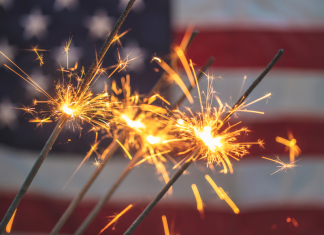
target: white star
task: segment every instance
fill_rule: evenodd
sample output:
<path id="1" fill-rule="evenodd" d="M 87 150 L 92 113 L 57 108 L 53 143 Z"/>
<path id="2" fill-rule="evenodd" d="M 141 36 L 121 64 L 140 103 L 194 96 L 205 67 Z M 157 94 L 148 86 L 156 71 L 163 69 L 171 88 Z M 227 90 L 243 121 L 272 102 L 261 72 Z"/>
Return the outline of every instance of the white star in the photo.
<path id="1" fill-rule="evenodd" d="M 113 26 L 114 23 L 114 19 L 112 17 L 108 17 L 106 11 L 100 9 L 95 12 L 94 16 L 89 16 L 85 19 L 84 23 L 85 27 L 89 29 L 89 36 L 94 39 L 105 39 L 111 30 Z"/>
<path id="2" fill-rule="evenodd" d="M 74 46 L 73 41 L 72 42 L 70 45 L 68 52 L 68 58 L 69 68 L 74 67 L 75 63 L 79 61 L 82 55 L 82 49 Z M 59 47 L 55 47 L 52 51 L 52 57 L 57 61 L 65 68 L 67 67 L 67 56 L 63 49 L 66 44 L 66 41 L 63 41 L 61 45 L 63 46 Z"/>
<path id="3" fill-rule="evenodd" d="M 135 60 L 131 61 L 127 67 L 127 69 L 128 69 L 135 72 L 141 72 L 145 67 L 145 58 L 147 57 L 147 53 L 145 49 L 139 47 L 137 42 L 134 42 L 134 41 L 127 44 L 126 45 L 121 52 L 122 56 L 122 58 L 124 58 L 128 55 L 129 55 L 129 59 L 137 57 Z"/>
<path id="4" fill-rule="evenodd" d="M 130 9 L 136 12 L 140 12 L 141 11 L 145 8 L 145 4 L 144 4 L 143 0 L 136 0 L 132 8 Z M 118 7 L 119 10 L 123 11 L 127 5 L 129 1 L 130 0 L 120 0 Z"/>
<path id="5" fill-rule="evenodd" d="M 0 0 L 0 6 L 2 6 L 5 10 L 9 10 L 13 5 L 13 0 Z"/>
<path id="6" fill-rule="evenodd" d="M 33 37 L 38 37 L 36 38 L 41 39 L 45 37 L 47 33 L 47 27 L 50 22 L 50 17 L 48 16 L 42 15 L 41 9 L 39 8 L 34 8 L 29 15 L 24 15 L 21 20 L 21 24 L 25 29 L 24 31 L 24 35 L 25 39 L 29 39 Z"/>
<path id="7" fill-rule="evenodd" d="M 15 46 L 10 46 L 7 39 L 6 38 L 2 38 L 0 41 L 0 51 L 1 51 L 8 57 L 12 60 L 13 60 L 16 53 L 16 51 Z M 0 67 L 2 67 L 4 63 L 8 63 L 9 61 L 2 55 L 0 55 Z"/>
<path id="8" fill-rule="evenodd" d="M 79 4 L 78 0 L 56 0 L 54 4 L 54 10 L 56 11 L 60 11 L 66 8 L 66 9 L 71 10 L 77 9 L 76 8 Z"/>
<path id="9" fill-rule="evenodd" d="M 11 129 L 15 129 L 18 123 L 17 122 L 17 111 L 14 107 L 12 103 L 7 99 L 6 99 L 1 103 L 0 104 L 0 127 L 1 129 L 7 126 Z"/>
<path id="10" fill-rule="evenodd" d="M 30 75 L 31 78 L 42 88 L 43 88 L 46 92 L 49 87 L 49 79 L 43 73 L 40 68 L 35 68 Z M 25 87 L 31 99 L 32 98 L 39 97 L 44 98 L 44 95 L 43 95 L 31 85 L 23 81 L 26 85 Z"/>

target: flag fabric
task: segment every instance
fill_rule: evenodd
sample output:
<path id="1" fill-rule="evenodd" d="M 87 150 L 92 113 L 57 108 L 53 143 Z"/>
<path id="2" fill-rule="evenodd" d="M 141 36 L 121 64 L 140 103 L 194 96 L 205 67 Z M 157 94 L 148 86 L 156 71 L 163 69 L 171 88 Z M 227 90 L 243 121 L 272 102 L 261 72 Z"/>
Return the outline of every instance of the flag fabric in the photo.
<path id="1" fill-rule="evenodd" d="M 140 93 L 147 93 L 159 77 L 149 62 L 152 54 L 167 57 L 174 42 L 179 44 L 189 24 L 200 32 L 187 50 L 187 58 L 192 59 L 197 69 L 201 68 L 210 55 L 216 59 L 208 73 L 215 77 L 213 86 L 222 101 L 232 105 L 272 59 L 279 49 L 284 49 L 284 55 L 250 96 L 250 102 L 271 91 L 271 98 L 251 105 L 250 109 L 264 112 L 265 114 L 240 113 L 232 121 L 240 121 L 251 130 L 245 138 L 254 142 L 259 138 L 265 140 L 265 149 L 253 146 L 249 155 L 238 161 L 232 160 L 234 174 L 220 174 L 221 167 L 215 166 L 215 171 L 207 168 L 205 162 L 195 162 L 174 185 L 172 195 L 165 196 L 158 205 L 136 230 L 133 234 L 164 234 L 161 216 L 166 215 L 171 234 L 240 234 L 244 235 L 267 234 L 320 234 L 324 232 L 323 220 L 324 192 L 323 173 L 324 166 L 322 140 L 321 136 L 324 130 L 324 79 L 324 2 L 317 0 L 304 1 L 298 0 L 265 1 L 251 0 L 202 0 L 146 1 L 137 0 L 122 29 L 131 29 L 122 40 L 124 54 L 142 55 L 135 66 L 126 71 L 131 74 L 132 87 Z M 55 70 L 67 60 L 61 49 L 73 34 L 69 63 L 89 67 L 105 37 L 117 19 L 127 1 L 92 1 L 70 0 L 36 1 L 0 0 L 0 19 L 2 23 L 0 35 L 0 49 L 46 90 L 51 91 L 57 74 Z M 73 198 L 80 190 L 95 169 L 90 159 L 73 178 L 67 188 L 62 189 L 90 147 L 94 136 L 76 133 L 67 128 L 62 133 L 18 208 L 12 228 L 12 234 L 47 234 L 54 226 Z M 3 67 L 6 60 L 0 56 L 1 93 L 0 114 L 0 217 L 4 215 L 55 124 L 50 123 L 42 128 L 37 128 L 18 110 L 11 108 L 31 103 L 34 98 L 41 99 L 40 95 L 20 78 Z M 97 234 L 109 221 L 108 217 L 120 212 L 132 202 L 133 206 L 116 224 L 102 234 L 122 234 L 164 185 L 152 166 L 144 163 L 134 169 L 105 207 L 91 224 L 85 234 Z M 62 234 L 73 234 L 96 203 L 115 181 L 128 162 L 120 155 L 109 162 L 76 210 L 62 229 Z M 291 132 L 302 152 L 295 167 L 272 175 L 280 165 L 262 158 L 279 156 L 283 162 L 289 163 L 289 150 L 275 140 L 277 136 L 288 139 Z M 236 215 L 226 202 L 220 199 L 205 178 L 206 173 L 210 175 L 219 187 L 223 188 L 240 210 Z M 45 64 L 40 68 L 33 52 L 21 50 L 37 44 L 51 52 L 43 52 Z M 201 219 L 191 187 L 196 183 L 204 205 L 205 218 Z M 181 93 L 177 86 L 168 86 L 169 99 L 174 102 Z M 116 63 L 116 50 L 111 50 L 105 59 L 107 66 Z M 171 175 L 175 172 L 170 162 L 165 165 Z M 196 105 L 186 102 L 180 108 L 189 107 L 195 109 Z M 179 74 L 189 84 L 179 65 Z M 207 83 L 202 78 L 200 85 L 204 89 Z M 98 93 L 103 86 L 103 79 L 98 84 Z M 125 72 L 114 77 L 118 81 Z M 193 97 L 197 96 L 197 90 L 192 90 Z"/>

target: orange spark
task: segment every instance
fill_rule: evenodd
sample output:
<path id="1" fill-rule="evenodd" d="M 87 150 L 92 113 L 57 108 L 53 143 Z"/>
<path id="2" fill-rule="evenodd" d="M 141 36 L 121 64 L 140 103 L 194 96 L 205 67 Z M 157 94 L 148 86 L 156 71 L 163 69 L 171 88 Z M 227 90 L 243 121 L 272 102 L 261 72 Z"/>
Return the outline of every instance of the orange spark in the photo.
<path id="1" fill-rule="evenodd" d="M 49 123 L 53 121 L 49 119 L 51 118 L 50 117 L 43 119 L 41 119 L 37 117 L 34 119 L 29 120 L 29 122 L 34 123 L 39 123 L 35 126 L 37 127 L 41 126 L 42 128 L 43 124 L 44 123 Z"/>
<path id="2" fill-rule="evenodd" d="M 70 46 L 72 41 L 72 36 L 70 37 L 68 42 L 66 42 L 66 45 L 63 49 L 63 53 L 66 53 L 67 59 L 67 70 L 69 68 L 68 59 L 68 51 L 70 50 Z"/>
<path id="3" fill-rule="evenodd" d="M 296 161 L 291 163 L 284 163 L 284 162 L 280 160 L 279 156 L 276 156 L 277 160 L 269 158 L 263 157 L 262 158 L 267 160 L 272 161 L 281 165 L 282 166 L 277 166 L 277 167 L 281 168 L 271 174 L 272 175 L 278 172 L 280 172 L 284 170 L 286 171 L 287 169 L 296 167 L 297 165 L 294 164 L 298 161 Z"/>
<path id="4" fill-rule="evenodd" d="M 221 200 L 225 200 L 227 204 L 231 207 L 235 214 L 237 214 L 239 213 L 239 209 L 222 188 L 217 186 L 216 184 L 209 175 L 205 175 L 206 180 L 208 181 Z"/>
<path id="5" fill-rule="evenodd" d="M 194 184 L 190 185 L 192 186 L 192 189 L 196 199 L 197 205 L 197 210 L 198 210 L 200 214 L 200 218 L 203 219 L 205 218 L 203 206 L 203 203 L 198 190 L 197 186 Z"/>
<path id="6" fill-rule="evenodd" d="M 288 222 L 286 223 L 292 222 L 293 225 L 297 228 L 299 226 L 297 220 L 296 222 L 295 218 L 293 218 L 287 217 L 286 221 Z"/>
<path id="7" fill-rule="evenodd" d="M 132 156 L 130 154 L 121 142 L 117 139 L 116 140 L 116 141 L 122 148 L 125 152 L 127 156 L 128 156 L 130 160 L 132 160 Z"/>
<path id="8" fill-rule="evenodd" d="M 97 159 L 94 160 L 96 161 L 94 161 L 92 166 L 94 166 L 98 168 L 101 166 L 101 162 Z"/>
<path id="9" fill-rule="evenodd" d="M 165 235 L 170 235 L 170 233 L 166 217 L 165 215 L 162 215 L 162 221 L 164 229 Z"/>
<path id="10" fill-rule="evenodd" d="M 17 211 L 17 209 L 16 209 L 13 214 L 10 220 L 7 225 L 5 230 L 6 230 L 7 233 L 10 233 L 12 228 L 13 223 L 15 216 L 15 215 Z"/>
<path id="11" fill-rule="evenodd" d="M 224 196 L 224 199 L 229 206 L 231 207 L 235 214 L 238 214 L 240 212 L 238 208 L 235 204 L 231 199 L 221 187 L 219 187 L 219 189 Z"/>
<path id="12" fill-rule="evenodd" d="M 285 139 L 281 137 L 277 136 L 275 140 L 279 143 L 286 145 L 286 148 L 289 148 L 290 162 L 291 163 L 295 162 L 295 157 L 299 155 L 301 153 L 301 149 L 296 145 L 297 141 L 298 140 L 294 139 L 292 132 L 288 132 L 288 136 L 289 140 Z"/>
<path id="13" fill-rule="evenodd" d="M 26 50 L 35 52 L 37 56 L 37 59 L 35 60 L 39 60 L 40 64 L 41 67 L 44 63 L 43 58 L 43 54 L 40 54 L 37 52 L 42 51 L 49 51 L 51 50 L 39 49 L 38 46 L 40 45 L 35 45 L 37 46 L 32 46 L 32 48 L 30 49 L 26 49 Z"/>
<path id="14" fill-rule="evenodd" d="M 191 104 L 194 103 L 193 99 L 191 95 L 186 86 L 178 74 L 165 62 L 159 58 L 157 57 L 153 57 L 152 60 L 158 61 L 160 66 L 166 71 L 169 75 L 177 84 L 182 90 L 185 94 Z"/>
<path id="15" fill-rule="evenodd" d="M 131 204 L 127 207 L 124 210 L 118 214 L 112 217 L 115 217 L 100 231 L 98 235 L 105 231 L 108 227 L 114 223 L 124 214 L 134 205 Z"/>

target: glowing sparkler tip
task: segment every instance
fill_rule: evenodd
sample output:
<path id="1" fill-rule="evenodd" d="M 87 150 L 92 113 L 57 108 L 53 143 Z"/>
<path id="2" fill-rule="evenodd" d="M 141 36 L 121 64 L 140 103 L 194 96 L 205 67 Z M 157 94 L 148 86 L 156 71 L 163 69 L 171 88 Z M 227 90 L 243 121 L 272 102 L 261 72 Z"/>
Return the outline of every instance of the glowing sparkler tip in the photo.
<path id="1" fill-rule="evenodd" d="M 147 136 L 146 140 L 151 144 L 155 144 L 160 142 L 161 140 L 161 138 L 159 137 L 157 137 L 150 135 L 148 136 Z"/>
<path id="2" fill-rule="evenodd" d="M 203 131 L 198 131 L 198 135 L 209 148 L 213 151 L 215 151 L 216 147 L 220 148 L 222 147 L 221 138 L 220 136 L 214 137 L 213 136 L 211 132 L 212 132 L 212 128 L 209 126 L 205 126 L 203 129 Z"/>
<path id="3" fill-rule="evenodd" d="M 68 105 L 64 105 L 62 108 L 63 112 L 69 115 L 73 115 L 74 111 L 74 110 L 68 107 Z"/>

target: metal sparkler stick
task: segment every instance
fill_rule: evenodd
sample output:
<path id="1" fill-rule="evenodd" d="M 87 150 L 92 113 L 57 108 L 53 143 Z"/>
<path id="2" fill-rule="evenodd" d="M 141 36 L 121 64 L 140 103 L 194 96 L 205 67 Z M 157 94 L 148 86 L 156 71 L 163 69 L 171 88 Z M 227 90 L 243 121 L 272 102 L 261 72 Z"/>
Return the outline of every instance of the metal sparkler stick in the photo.
<path id="1" fill-rule="evenodd" d="M 93 221 L 104 206 L 110 199 L 119 186 L 133 168 L 134 165 L 141 156 L 142 152 L 141 150 L 138 150 L 133 158 L 126 167 L 122 173 L 113 185 L 107 192 L 100 200 L 86 218 L 74 234 L 76 235 L 80 235 L 84 233 L 84 232 L 91 223 Z M 204 73 L 207 69 L 214 61 L 214 57 L 210 57 L 206 63 L 201 70 L 197 77 L 198 82 L 199 81 Z M 182 97 L 170 108 L 172 109 L 178 106 L 183 102 L 187 95 L 183 94 Z M 190 93 L 193 88 L 191 85 L 188 89 Z"/>
<path id="2" fill-rule="evenodd" d="M 102 170 L 106 164 L 113 155 L 116 152 L 120 145 L 117 142 L 115 138 L 111 143 L 105 150 L 102 155 L 103 160 L 101 163 L 101 167 L 97 168 L 90 178 L 70 204 L 52 230 L 50 235 L 56 235 L 60 230 L 67 220 L 71 215 L 86 193 L 90 187 Z M 148 95 L 148 97 L 152 96 L 161 86 L 166 78 L 167 74 L 165 71 Z M 120 143 L 125 139 L 127 130 L 123 129 L 120 133 L 117 138 Z M 187 49 L 189 45 L 193 40 L 198 33 L 195 29 L 192 33 L 186 48 Z M 175 57 L 170 64 L 173 65 L 177 63 L 179 57 Z M 138 109 L 133 118 L 133 120 L 137 118 L 141 111 L 142 110 Z"/>
<path id="3" fill-rule="evenodd" d="M 68 115 L 64 115 L 59 121 L 56 126 L 41 152 L 39 156 L 26 178 L 24 182 L 4 217 L 0 225 L 0 234 L 2 234 L 4 230 L 25 193 L 26 193 L 29 187 L 37 173 L 52 147 L 54 143 L 64 126 L 68 119 Z M 130 0 L 125 9 L 118 20 L 112 31 L 105 42 L 99 53 L 97 57 L 88 71 L 79 90 L 79 94 L 82 95 L 86 88 L 94 72 L 104 57 L 106 53 L 113 41 L 117 33 L 121 26 L 131 9 L 135 1 L 136 0 Z"/>
<path id="4" fill-rule="evenodd" d="M 150 203 L 132 224 L 124 234 L 125 235 L 130 235 L 156 205 L 165 194 L 170 188 L 177 180 L 190 165 L 193 161 L 199 152 L 200 151 L 200 147 L 198 147 L 191 155 L 187 161 L 183 164 L 170 180 L 162 189 Z M 261 81 L 265 76 L 271 69 L 283 53 L 283 49 L 280 49 L 277 54 L 264 70 L 248 89 L 246 91 L 243 95 L 236 103 L 232 108 L 230 112 L 226 115 L 224 120 L 227 121 L 232 114 L 233 114 L 233 110 L 235 110 L 248 96 Z"/>

